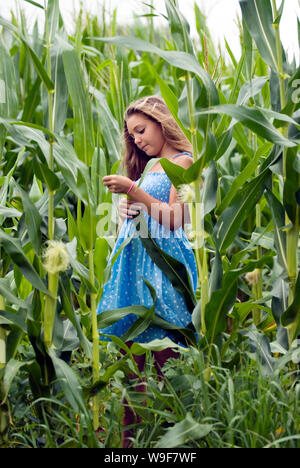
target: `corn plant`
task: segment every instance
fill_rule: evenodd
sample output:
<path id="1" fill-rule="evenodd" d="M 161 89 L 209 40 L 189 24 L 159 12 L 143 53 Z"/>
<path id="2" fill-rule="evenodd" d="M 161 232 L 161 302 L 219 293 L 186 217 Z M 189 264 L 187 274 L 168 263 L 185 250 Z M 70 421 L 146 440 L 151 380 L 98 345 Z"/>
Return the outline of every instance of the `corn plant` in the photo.
<path id="1" fill-rule="evenodd" d="M 47 96 L 44 118 L 46 126 L 40 124 L 23 122 L 24 128 L 28 129 L 36 145 L 32 152 L 35 183 L 39 193 L 38 200 L 42 202 L 37 208 L 25 191 L 15 182 L 16 190 L 21 196 L 25 219 L 23 231 L 30 255 L 35 265 L 31 265 L 24 254 L 20 254 L 21 246 L 19 240 L 15 240 L 3 231 L 3 244 L 28 281 L 34 286 L 31 293 L 33 312 L 32 319 L 36 321 L 35 325 L 26 330 L 37 353 L 37 361 L 41 369 L 42 385 L 47 389 L 53 379 L 53 362 L 60 364 L 51 353 L 51 348 L 61 347 L 57 341 L 57 323 L 56 319 L 58 300 L 59 272 L 67 270 L 69 254 L 65 245 L 54 240 L 63 235 L 66 230 L 64 223 L 57 224 L 55 206 L 67 191 L 63 180 L 56 175 L 56 159 L 62 160 L 65 167 L 62 171 L 69 182 L 76 185 L 77 159 L 81 169 L 81 174 L 88 178 L 83 181 L 86 185 L 78 200 L 80 214 L 80 203 L 83 198 L 87 205 L 86 213 L 91 213 L 91 196 L 87 190 L 89 183 L 88 168 L 91 164 L 92 152 L 94 153 L 94 146 L 88 135 L 82 139 L 81 122 L 88 127 L 89 121 L 78 112 L 83 101 L 79 94 L 79 103 L 74 102 L 74 120 L 75 152 L 64 139 L 58 140 L 58 132 L 64 127 L 66 116 L 65 112 L 68 96 L 67 79 L 71 76 L 64 73 L 63 64 L 68 67 L 68 51 L 63 49 L 54 41 L 59 19 L 58 1 L 49 1 L 45 10 L 45 37 L 47 70 L 43 65 L 43 60 L 39 59 L 23 35 L 11 25 L 5 24 L 22 42 L 29 51 L 36 75 L 34 89 L 44 84 Z M 94 353 L 95 369 L 99 369 L 98 335 L 95 326 L 96 300 L 95 277 L 93 267 L 93 239 L 83 231 L 82 236 L 88 237 L 87 249 L 89 257 L 89 270 L 83 265 L 78 267 L 92 291 L 91 295 L 94 339 Z M 87 355 L 90 356 L 89 344 L 79 327 L 78 319 L 70 306 L 69 297 L 71 289 L 65 278 L 61 294 L 62 301 L 71 321 L 66 329 L 77 328 Z M 41 261 L 43 232 L 41 231 L 42 219 L 48 206 L 46 222 L 48 226 L 45 235 L 50 244 L 45 255 L 45 262 Z M 78 89 L 84 93 L 83 77 L 79 75 L 79 81 L 69 83 L 71 97 L 76 98 Z M 48 290 L 39 275 L 44 276 L 43 270 L 48 272 Z M 44 349 L 41 344 L 37 345 L 41 337 L 43 331 Z M 69 154 L 69 159 L 61 156 L 63 151 Z M 11 131 L 10 124 L 6 118 L 5 126 Z M 76 156 L 75 150 L 81 155 L 83 162 Z M 3 332 L 1 338 L 3 342 L 5 337 Z M 29 94 L 28 99 L 32 100 L 33 96 Z M 30 293 L 29 283 L 26 290 Z M 95 415 L 99 413 L 95 407 Z M 37 346 L 42 347 L 39 352 Z M 75 188 L 76 194 L 80 192 Z M 83 219 L 86 224 L 87 217 Z M 21 132 L 18 136 L 22 139 Z"/>
<path id="2" fill-rule="evenodd" d="M 282 323 L 289 329 L 289 346 L 298 334 L 298 313 L 294 312 L 299 299 L 295 294 L 299 250 L 298 246 L 299 236 L 297 191 L 299 187 L 296 152 L 297 148 L 297 133 L 289 139 L 288 126 L 296 130 L 297 124 L 294 113 L 298 104 L 292 102 L 292 85 L 298 73 L 294 64 L 286 64 L 284 69 L 278 27 L 282 11 L 278 14 L 274 4 L 267 2 L 256 7 L 256 2 L 242 2 L 244 50 L 239 63 L 233 59 L 237 67 L 231 92 L 228 97 L 219 92 L 205 69 L 205 63 L 199 63 L 196 59 L 188 33 L 188 26 L 173 2 L 166 2 L 170 27 L 176 33 L 172 52 L 159 49 L 155 46 L 139 39 L 124 37 L 108 38 L 99 40 L 137 50 L 157 54 L 172 66 L 184 69 L 186 85 L 178 99 L 180 103 L 180 111 L 176 104 L 176 97 L 171 89 L 157 74 L 151 65 L 146 64 L 157 80 L 162 94 L 177 120 L 181 124 L 193 143 L 194 153 L 194 164 L 187 172 L 163 160 L 162 165 L 175 185 L 195 183 L 195 207 L 204 204 L 205 221 L 209 230 L 209 244 L 200 241 L 201 248 L 195 250 L 201 286 L 200 300 L 193 313 L 194 324 L 203 337 L 203 342 L 208 344 L 210 357 L 213 344 L 219 335 L 226 330 L 226 316 L 235 304 L 240 278 L 244 275 L 256 276 L 253 287 L 254 298 L 261 306 L 252 305 L 253 315 L 256 325 L 269 325 L 262 318 L 261 311 L 263 306 L 261 273 L 264 267 L 272 267 L 274 255 L 270 249 L 263 257 L 262 250 L 263 243 L 246 246 L 232 256 L 232 247 L 236 245 L 240 230 L 255 209 L 258 232 L 262 230 L 262 208 L 266 203 L 261 199 L 264 193 L 270 205 L 275 232 L 281 230 L 280 237 L 274 236 L 274 248 L 279 254 L 278 261 L 285 261 L 283 279 L 287 273 L 289 288 L 289 307 L 287 311 L 282 310 Z M 218 167 L 236 147 L 242 153 L 243 169 L 224 198 L 218 186 Z M 276 175 L 274 164 L 286 166 L 288 154 L 292 170 L 284 172 L 284 181 L 290 176 L 292 181 L 284 182 L 286 194 L 288 185 L 292 190 L 292 202 L 288 210 L 295 225 L 283 222 L 278 210 L 280 205 L 269 192 L 282 182 Z M 271 75 L 268 93 L 266 89 L 267 80 L 262 76 L 255 77 L 253 63 L 254 40 L 261 55 L 257 55 L 257 61 L 265 73 L 269 65 Z M 203 235 L 197 209 L 193 217 L 194 231 Z M 215 251 L 210 278 L 206 248 Z M 224 260 L 231 257 L 231 268 L 225 268 Z M 203 175 L 205 179 L 204 188 L 200 190 L 200 180 Z M 265 107 L 276 102 L 277 108 Z M 283 88 L 290 101 L 283 97 Z M 282 201 L 281 212 L 286 210 Z M 216 114 L 222 114 L 222 118 L 216 118 Z M 289 236 L 289 242 L 282 240 Z M 253 258 L 253 248 L 257 252 Z M 287 110 L 279 112 L 283 108 Z"/>
<path id="3" fill-rule="evenodd" d="M 114 337 L 112 349 L 121 348 L 128 354 L 114 362 L 107 362 L 107 349 L 99 343 L 98 330 L 129 313 L 136 313 L 140 331 L 148 326 L 149 320 L 186 338 L 191 346 L 196 378 L 193 384 L 201 386 L 206 409 L 210 408 L 208 389 L 215 378 L 219 399 L 216 408 L 229 425 L 234 419 L 234 409 L 242 402 L 234 399 L 235 384 L 228 372 L 235 372 L 248 345 L 264 378 L 272 378 L 289 364 L 290 371 L 295 372 L 294 345 L 300 331 L 299 312 L 299 103 L 297 87 L 300 76 L 295 62 L 288 63 L 280 38 L 279 27 L 284 4 L 278 10 L 274 0 L 240 0 L 242 19 L 240 26 L 242 54 L 238 60 L 227 45 L 230 63 L 215 48 L 201 12 L 195 3 L 195 15 L 198 37 L 191 39 L 188 24 L 176 1 L 166 0 L 167 17 L 160 33 L 154 32 L 155 16 L 159 14 L 151 2 L 146 27 L 136 21 L 134 26 L 124 28 L 117 24 L 115 10 L 109 22 L 103 9 L 102 22 L 80 12 L 73 35 L 68 38 L 59 9 L 59 0 L 49 0 L 41 7 L 45 15 L 45 28 L 41 35 L 36 24 L 29 35 L 22 12 L 20 25 L 14 16 L 10 22 L 0 17 L 0 78 L 5 84 L 5 102 L 0 102 L 0 252 L 0 443 L 7 444 L 10 392 L 18 375 L 26 374 L 35 403 L 34 410 L 40 421 L 49 421 L 48 440 L 52 447 L 51 426 L 57 420 L 58 382 L 72 413 L 87 430 L 89 446 L 102 446 L 97 431 L 101 424 L 108 425 L 103 411 L 115 402 L 115 394 L 108 402 L 102 390 L 113 386 L 130 394 L 130 389 L 120 386 L 120 376 L 135 365 L 130 356 L 148 351 L 152 345 L 136 345 L 130 350 L 121 339 Z M 191 290 L 185 269 L 159 251 L 161 269 L 184 294 L 197 335 L 197 342 L 191 329 L 177 329 L 157 316 L 154 308 L 136 306 L 96 315 L 96 307 L 110 272 L 107 261 L 115 240 L 113 220 L 109 219 L 109 236 L 101 227 L 103 204 L 116 202 L 100 183 L 103 175 L 119 171 L 122 154 L 121 133 L 124 110 L 131 101 L 158 92 L 162 95 L 176 120 L 193 145 L 193 164 L 187 171 L 163 158 L 161 164 L 177 190 L 189 185 L 192 196 L 190 205 L 194 248 L 199 280 L 196 296 Z M 182 434 L 188 428 L 190 439 L 220 447 L 224 441 L 210 420 L 202 421 L 194 407 L 181 402 L 170 381 L 165 385 L 174 398 L 175 427 L 163 435 L 159 420 L 169 414 L 158 405 L 151 413 L 147 444 L 155 437 L 157 446 L 183 441 Z M 255 436 L 251 440 L 231 427 L 225 437 L 226 446 L 259 444 Z M 71 360 L 77 351 L 92 377 L 86 383 Z M 154 384 L 149 387 L 149 405 L 154 392 L 163 408 L 163 397 Z M 156 259 L 158 247 L 151 238 L 145 247 Z M 223 413 L 220 402 L 228 390 L 229 399 Z M 247 431 L 250 418 L 239 419 Z M 195 438 L 192 428 L 195 423 L 201 437 Z M 146 283 L 155 301 L 156 292 L 151 284 Z M 146 411 L 136 400 L 136 407 L 144 416 Z M 265 435 L 266 430 L 261 419 L 258 430 Z M 134 326 L 128 333 L 133 340 L 137 332 Z M 294 428 L 292 424 L 287 431 L 291 441 Z M 91 398 L 92 414 L 88 411 Z"/>

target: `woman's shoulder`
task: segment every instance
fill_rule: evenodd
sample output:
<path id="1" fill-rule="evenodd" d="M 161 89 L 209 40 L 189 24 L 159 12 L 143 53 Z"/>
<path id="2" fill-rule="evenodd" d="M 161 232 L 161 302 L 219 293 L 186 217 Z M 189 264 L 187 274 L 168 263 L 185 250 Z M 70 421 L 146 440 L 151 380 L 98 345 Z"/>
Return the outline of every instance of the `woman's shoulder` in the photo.
<path id="1" fill-rule="evenodd" d="M 172 162 L 181 166 L 184 168 L 189 168 L 193 163 L 193 157 L 191 153 L 186 153 L 188 152 L 178 155 L 175 159 L 174 158 Z"/>

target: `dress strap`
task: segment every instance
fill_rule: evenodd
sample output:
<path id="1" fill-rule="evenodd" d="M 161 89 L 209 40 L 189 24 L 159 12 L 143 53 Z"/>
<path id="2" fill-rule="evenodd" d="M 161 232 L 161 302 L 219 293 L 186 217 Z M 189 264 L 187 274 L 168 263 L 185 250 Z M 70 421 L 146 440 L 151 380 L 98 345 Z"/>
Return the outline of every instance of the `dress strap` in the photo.
<path id="1" fill-rule="evenodd" d="M 193 157 L 192 156 L 192 154 L 188 152 L 183 152 L 179 153 L 173 156 L 172 159 L 174 159 L 179 156 L 181 155 L 185 155 Z"/>

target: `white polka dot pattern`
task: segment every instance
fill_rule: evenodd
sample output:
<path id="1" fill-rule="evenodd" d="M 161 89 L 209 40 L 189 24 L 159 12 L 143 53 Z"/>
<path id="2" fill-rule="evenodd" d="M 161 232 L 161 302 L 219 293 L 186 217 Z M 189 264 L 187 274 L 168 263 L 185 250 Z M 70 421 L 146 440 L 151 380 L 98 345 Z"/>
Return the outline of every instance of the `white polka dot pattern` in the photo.
<path id="1" fill-rule="evenodd" d="M 109 263 L 123 241 L 135 231 L 133 239 L 123 249 L 112 267 L 110 278 L 104 287 L 102 298 L 98 305 L 97 314 L 107 310 L 125 307 L 132 305 L 144 305 L 149 308 L 153 305 L 152 297 L 143 277 L 149 281 L 156 291 L 157 295 L 155 306 L 156 313 L 169 322 L 183 328 L 192 320 L 183 297 L 172 285 L 170 281 L 162 271 L 152 260 L 146 251 L 136 231 L 135 225 L 132 218 L 124 221 L 114 248 L 110 256 Z M 152 236 L 161 249 L 185 265 L 190 277 L 192 286 L 195 292 L 197 284 L 197 271 L 194 253 L 182 228 L 175 231 L 170 231 L 144 212 L 145 219 Z M 171 181 L 164 172 L 148 172 L 141 185 L 142 189 L 158 200 L 168 203 L 171 185 Z M 99 331 L 106 334 L 121 337 L 138 318 L 131 313 L 114 324 Z M 172 333 L 158 327 L 151 325 L 134 339 L 138 342 L 146 342 L 167 337 L 172 338 Z M 101 336 L 100 340 L 109 340 Z"/>

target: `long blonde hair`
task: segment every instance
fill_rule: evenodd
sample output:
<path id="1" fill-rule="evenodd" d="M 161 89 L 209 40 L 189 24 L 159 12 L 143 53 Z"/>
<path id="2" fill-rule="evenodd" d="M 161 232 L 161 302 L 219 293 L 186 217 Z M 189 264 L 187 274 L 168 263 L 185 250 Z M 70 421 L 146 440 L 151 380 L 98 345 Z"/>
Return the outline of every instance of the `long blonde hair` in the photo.
<path id="1" fill-rule="evenodd" d="M 133 139 L 129 134 L 127 127 L 127 121 L 130 116 L 136 113 L 140 113 L 160 125 L 164 137 L 167 143 L 174 147 L 179 152 L 192 152 L 192 146 L 191 144 L 177 123 L 163 99 L 158 96 L 149 96 L 140 99 L 129 106 L 125 113 L 124 120 L 123 135 L 125 146 L 125 155 L 122 163 L 127 172 L 127 176 L 133 180 L 137 180 L 141 175 L 147 163 L 151 158 L 144 152 L 136 146 Z"/>

